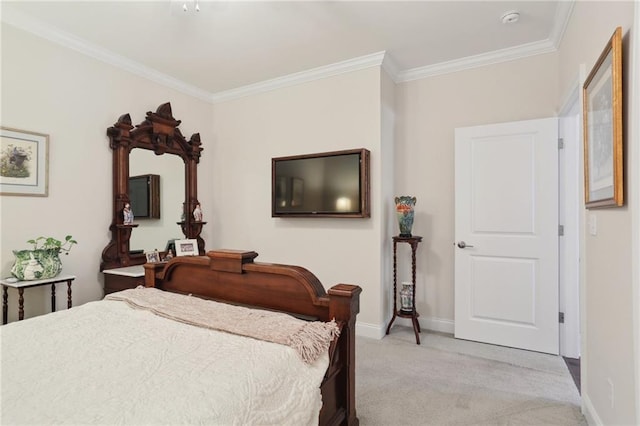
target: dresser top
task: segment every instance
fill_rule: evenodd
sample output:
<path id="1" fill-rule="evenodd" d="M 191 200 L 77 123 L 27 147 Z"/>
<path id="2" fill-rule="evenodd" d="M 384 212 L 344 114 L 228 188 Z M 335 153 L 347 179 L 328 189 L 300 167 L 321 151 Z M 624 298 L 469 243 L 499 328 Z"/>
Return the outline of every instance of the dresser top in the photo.
<path id="1" fill-rule="evenodd" d="M 137 265 L 133 266 L 104 270 L 103 271 L 104 274 L 119 275 L 133 277 L 143 277 L 145 274 L 143 265 Z"/>

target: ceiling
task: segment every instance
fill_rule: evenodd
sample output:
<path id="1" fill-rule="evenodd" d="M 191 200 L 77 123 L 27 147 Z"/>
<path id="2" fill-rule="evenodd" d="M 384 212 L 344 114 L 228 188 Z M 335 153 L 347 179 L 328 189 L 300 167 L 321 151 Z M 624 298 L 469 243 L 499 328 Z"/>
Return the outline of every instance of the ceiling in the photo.
<path id="1" fill-rule="evenodd" d="M 95 57 L 211 100 L 271 82 L 278 82 L 365 67 L 376 61 L 383 64 L 397 82 L 416 78 L 556 50 L 573 3 L 563 1 L 198 1 L 200 12 L 195 12 L 195 0 L 186 1 L 188 12 L 183 11 L 184 1 L 85 1 L 67 2 L 1 1 L 1 15 L 3 21 Z M 503 24 L 500 16 L 513 9 L 521 15 L 517 23 Z"/>

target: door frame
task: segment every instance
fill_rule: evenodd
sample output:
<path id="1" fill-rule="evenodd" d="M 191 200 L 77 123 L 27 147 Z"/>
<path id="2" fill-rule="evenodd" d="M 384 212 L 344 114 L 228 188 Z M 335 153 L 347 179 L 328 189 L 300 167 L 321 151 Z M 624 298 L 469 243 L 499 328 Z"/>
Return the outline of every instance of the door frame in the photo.
<path id="1" fill-rule="evenodd" d="M 582 144 L 581 85 L 584 76 L 579 75 L 574 81 L 565 99 L 558 115 L 559 137 L 563 139 L 564 147 L 559 153 L 559 222 L 564 228 L 564 235 L 560 237 L 559 250 L 559 310 L 564 313 L 564 323 L 560 323 L 560 355 L 571 358 L 580 358 L 581 352 L 581 302 L 580 304 L 582 275 L 580 259 L 582 256 L 584 243 L 582 234 L 584 219 L 584 214 L 581 210 L 583 183 L 581 179 Z M 571 131 L 564 133 L 568 126 L 572 127 Z"/>

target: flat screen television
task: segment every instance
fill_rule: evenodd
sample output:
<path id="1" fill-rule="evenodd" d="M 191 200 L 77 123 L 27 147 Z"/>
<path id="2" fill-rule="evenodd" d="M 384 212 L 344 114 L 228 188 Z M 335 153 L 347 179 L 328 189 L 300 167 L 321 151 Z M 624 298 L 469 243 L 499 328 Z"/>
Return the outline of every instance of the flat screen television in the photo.
<path id="1" fill-rule="evenodd" d="M 129 197 L 134 216 L 137 219 L 141 218 L 156 219 L 160 219 L 160 175 L 148 174 L 147 175 L 133 176 L 129 177 Z"/>
<path id="2" fill-rule="evenodd" d="M 370 217 L 369 151 L 365 149 L 353 149 L 340 151 L 272 158 L 272 217 L 321 217 L 366 218 Z"/>

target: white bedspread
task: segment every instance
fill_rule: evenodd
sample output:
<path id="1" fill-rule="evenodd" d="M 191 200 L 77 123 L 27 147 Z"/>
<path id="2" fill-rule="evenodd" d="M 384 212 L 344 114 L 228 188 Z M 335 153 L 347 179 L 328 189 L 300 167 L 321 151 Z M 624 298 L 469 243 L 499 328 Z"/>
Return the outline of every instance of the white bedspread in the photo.
<path id="1" fill-rule="evenodd" d="M 291 347 L 175 322 L 146 311 L 132 309 L 125 302 L 104 300 L 0 327 L 0 423 L 4 425 L 33 424 L 106 424 L 155 425 L 160 424 L 253 425 L 297 425 L 316 424 L 322 403 L 319 387 L 328 365 L 327 353 L 311 365 L 305 364 Z"/>

